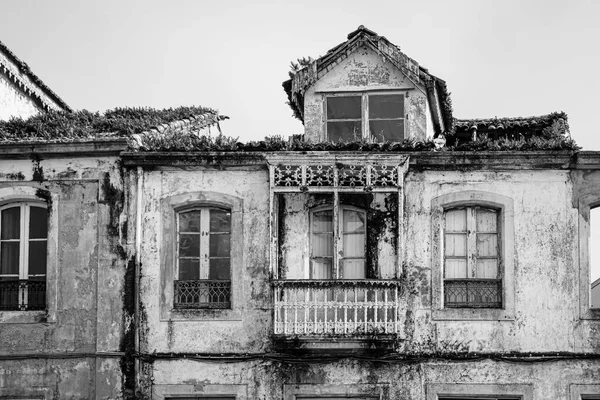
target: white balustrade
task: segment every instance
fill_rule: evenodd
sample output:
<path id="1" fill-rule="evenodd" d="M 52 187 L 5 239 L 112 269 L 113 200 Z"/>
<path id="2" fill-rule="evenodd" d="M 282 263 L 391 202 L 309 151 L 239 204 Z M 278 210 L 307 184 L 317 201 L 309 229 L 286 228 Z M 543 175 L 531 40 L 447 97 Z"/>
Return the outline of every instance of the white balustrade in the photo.
<path id="1" fill-rule="evenodd" d="M 293 281 L 279 280 L 274 283 L 275 334 L 292 335 L 342 335 L 347 336 L 373 334 L 391 334 L 398 333 L 398 287 L 395 281 L 385 281 L 365 280 L 355 281 L 333 280 L 311 280 Z"/>

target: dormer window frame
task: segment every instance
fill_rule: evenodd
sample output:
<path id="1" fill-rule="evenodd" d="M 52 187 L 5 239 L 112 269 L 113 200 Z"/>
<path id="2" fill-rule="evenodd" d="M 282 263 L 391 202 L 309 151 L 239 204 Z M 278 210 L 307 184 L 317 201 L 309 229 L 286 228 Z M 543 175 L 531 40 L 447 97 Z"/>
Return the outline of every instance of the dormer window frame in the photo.
<path id="1" fill-rule="evenodd" d="M 371 121 L 402 121 L 402 136 L 401 140 L 392 140 L 395 142 L 402 142 L 407 136 L 407 124 L 408 116 L 406 113 L 407 90 L 395 90 L 379 90 L 357 91 L 333 92 L 322 93 L 323 99 L 323 140 L 337 142 L 340 137 L 332 138 L 329 131 L 330 123 L 343 123 L 350 124 L 358 122 L 361 130 L 360 135 L 356 135 L 351 141 L 357 141 L 364 140 L 376 142 L 382 142 L 386 139 L 379 140 L 371 134 Z M 374 116 L 370 111 L 371 98 L 377 96 L 397 96 L 402 95 L 402 109 L 400 115 L 380 116 Z M 329 99 L 340 98 L 343 97 L 356 98 L 360 97 L 360 118 L 358 114 L 348 115 L 343 115 L 337 118 L 332 118 L 329 112 L 330 108 L 328 106 Z"/>

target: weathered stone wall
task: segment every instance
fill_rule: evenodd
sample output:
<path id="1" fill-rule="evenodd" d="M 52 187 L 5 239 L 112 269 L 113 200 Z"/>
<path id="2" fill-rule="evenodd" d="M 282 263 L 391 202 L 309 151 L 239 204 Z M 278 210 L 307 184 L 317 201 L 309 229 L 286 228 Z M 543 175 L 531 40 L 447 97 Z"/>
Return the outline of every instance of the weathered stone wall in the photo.
<path id="1" fill-rule="evenodd" d="M 568 399 L 570 384 L 599 384 L 600 363 L 597 358 L 536 361 L 531 359 L 507 361 L 505 357 L 515 353 L 598 354 L 600 338 L 600 321 L 579 319 L 579 269 L 578 210 L 573 204 L 573 179 L 569 171 L 551 170 L 471 171 L 466 170 L 410 171 L 405 179 L 404 218 L 400 223 L 405 254 L 401 255 L 401 331 L 395 340 L 393 354 L 412 356 L 410 361 L 394 360 L 382 363 L 379 353 L 367 354 L 361 360 L 336 356 L 325 362 L 302 361 L 301 347 L 292 347 L 287 355 L 276 354 L 271 336 L 273 331 L 273 290 L 269 283 L 269 209 L 268 172 L 255 164 L 251 167 L 209 167 L 155 168 L 144 172 L 143 190 L 141 284 L 141 351 L 151 356 L 142 363 L 141 393 L 161 399 L 168 393 L 224 394 L 241 393 L 240 399 L 280 399 L 291 390 L 287 385 L 346 385 L 381 390 L 382 399 L 425 399 L 433 385 L 447 383 L 470 384 L 524 385 L 530 389 L 534 399 Z M 514 315 L 502 320 L 434 319 L 432 301 L 432 271 L 436 266 L 432 259 L 432 200 L 440 196 L 463 191 L 495 193 L 514 201 Z M 242 265 L 233 268 L 234 297 L 239 296 L 231 311 L 223 313 L 199 311 L 160 317 L 165 288 L 160 276 L 173 265 L 165 265 L 161 255 L 170 244 L 160 242 L 166 236 L 163 205 L 166 198 L 188 193 L 220 193 L 242 201 Z M 284 195 L 284 264 L 301 261 L 306 250 L 307 205 L 312 201 L 309 194 Z M 479 353 L 488 353 L 492 359 L 478 359 Z M 379 198 L 372 205 L 383 203 Z M 327 350 L 318 353 L 327 356 Z"/>
<path id="2" fill-rule="evenodd" d="M 124 319 L 123 308 L 124 251 L 121 245 L 121 206 L 123 202 L 123 186 L 120 169 L 116 157 L 70 157 L 41 159 L 36 155 L 33 159 L 5 159 L 0 162 L 0 201 L 4 204 L 21 200 L 35 200 L 45 203 L 49 209 L 47 280 L 47 311 L 0 311 L 0 396 L 41 396 L 46 399 L 83 398 L 113 399 L 122 397 L 122 380 L 120 356 L 123 350 Z"/>
<path id="3" fill-rule="evenodd" d="M 358 93 L 380 90 L 384 91 L 397 90 L 406 94 L 405 105 L 405 113 L 407 117 L 405 124 L 405 137 L 420 140 L 433 136 L 433 128 L 431 124 L 426 124 L 429 112 L 427 98 L 422 87 L 418 87 L 393 65 L 371 49 L 365 46 L 356 51 L 333 67 L 330 71 L 319 77 L 318 81 L 305 92 L 304 99 L 304 114 L 305 134 L 307 139 L 315 141 L 326 140 L 324 106 L 325 96 L 328 94 L 350 92 Z"/>
<path id="4" fill-rule="evenodd" d="M 15 88 L 12 82 L 8 80 L 4 74 L 0 72 L 0 120 L 7 120 L 11 117 L 18 117 L 27 118 L 39 113 L 39 109 L 30 98 L 26 96 L 23 92 Z"/>
<path id="5" fill-rule="evenodd" d="M 140 302 L 143 309 L 140 348 L 149 352 L 216 352 L 220 353 L 261 351 L 268 343 L 272 321 L 269 307 L 272 303 L 270 292 L 268 264 L 268 209 L 267 170 L 263 169 L 249 173 L 245 170 L 193 169 L 168 169 L 144 173 L 143 202 Z M 173 243 L 163 243 L 161 239 L 165 236 L 162 200 L 182 193 L 205 193 L 216 192 L 241 200 L 242 228 L 237 237 L 241 239 L 242 262 L 232 266 L 233 308 L 229 313 L 193 311 L 174 314 L 161 318 L 161 307 L 171 310 L 173 304 L 165 304 L 165 290 L 172 290 L 172 281 L 161 285 L 161 275 L 174 265 L 164 265 L 163 257 L 167 247 Z M 227 205 L 203 198 L 189 204 Z M 235 246 L 236 232 L 232 232 L 232 246 Z"/>

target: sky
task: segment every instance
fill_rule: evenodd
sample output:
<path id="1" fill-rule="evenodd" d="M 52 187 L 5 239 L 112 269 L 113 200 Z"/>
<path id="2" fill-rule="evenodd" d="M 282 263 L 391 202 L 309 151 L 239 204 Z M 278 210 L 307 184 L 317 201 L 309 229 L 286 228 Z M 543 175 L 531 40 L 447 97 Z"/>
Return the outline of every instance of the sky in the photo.
<path id="1" fill-rule="evenodd" d="M 222 125 L 224 133 L 244 141 L 302 133 L 302 123 L 293 117 L 281 84 L 288 76 L 290 62 L 302 57 L 318 57 L 346 39 L 347 34 L 362 24 L 399 46 L 402 51 L 447 83 L 452 96 L 455 118 L 532 116 L 558 111 L 567 111 L 572 136 L 586 150 L 600 150 L 596 120 L 596 94 L 600 92 L 600 81 L 595 75 L 600 69 L 600 23 L 600 1 L 513 0 L 407 1 L 304 0 L 300 2 L 283 1 L 117 0 L 88 1 L 74 0 L 0 0 L 0 39 L 72 108 L 100 111 L 122 106 L 165 108 L 183 105 L 199 105 L 214 108 L 231 118 Z"/>

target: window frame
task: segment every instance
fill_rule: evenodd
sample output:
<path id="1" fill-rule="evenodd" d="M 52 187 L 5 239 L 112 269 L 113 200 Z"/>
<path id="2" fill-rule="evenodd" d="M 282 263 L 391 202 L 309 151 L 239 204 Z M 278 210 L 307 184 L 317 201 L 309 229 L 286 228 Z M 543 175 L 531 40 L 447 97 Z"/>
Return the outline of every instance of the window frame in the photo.
<path id="1" fill-rule="evenodd" d="M 327 103 L 329 98 L 342 97 L 361 97 L 360 124 L 361 128 L 360 137 L 357 137 L 356 140 L 364 140 L 377 141 L 372 136 L 370 130 L 370 121 L 391 120 L 395 120 L 402 121 L 403 129 L 403 136 L 402 141 L 407 138 L 407 101 L 406 90 L 392 90 L 388 91 L 369 91 L 341 92 L 329 93 L 323 94 L 323 140 L 330 141 L 328 129 L 328 122 L 359 121 L 354 118 L 349 118 L 329 119 L 327 113 Z M 369 96 L 387 96 L 400 95 L 403 99 L 402 118 L 369 118 Z"/>
<path id="2" fill-rule="evenodd" d="M 494 208 L 477 204 L 469 204 L 465 205 L 452 207 L 444 207 L 444 221 L 443 234 L 442 238 L 444 246 L 443 251 L 444 262 L 443 269 L 443 283 L 444 297 L 445 299 L 447 282 L 494 282 L 502 284 L 504 273 L 503 269 L 502 250 L 501 210 Z M 478 234 L 496 234 L 496 254 L 494 257 L 488 256 L 480 256 L 478 245 Z M 449 256 L 447 253 L 447 242 L 445 239 L 447 235 L 458 235 L 456 234 L 465 235 L 465 256 Z M 484 278 L 473 276 L 477 270 L 477 261 L 480 259 L 496 259 L 497 263 L 496 270 L 496 278 Z M 448 231 L 446 217 L 451 211 L 465 210 L 465 231 Z M 493 213 L 496 220 L 496 230 L 487 232 L 479 231 L 477 225 L 479 210 L 484 210 Z M 466 277 L 460 278 L 447 278 L 447 261 L 450 259 L 462 259 L 465 258 Z M 457 305 L 448 306 L 444 303 L 445 308 L 502 308 L 503 301 L 502 296 L 502 290 L 500 287 L 500 307 L 487 307 L 476 304 L 459 306 Z"/>
<path id="3" fill-rule="evenodd" d="M 58 260 L 58 212 L 60 201 L 59 194 L 55 188 L 43 186 L 35 182 L 19 184 L 7 182 L 0 184 L 0 206 L 17 203 L 28 202 L 46 205 L 48 212 L 47 216 L 48 220 L 46 271 L 46 310 L 25 311 L 17 310 L 13 311 L 5 310 L 0 311 L 0 324 L 5 323 L 34 324 L 39 323 L 55 323 L 57 319 L 56 311 L 58 302 L 57 282 L 58 270 L 57 264 Z M 39 198 L 39 190 L 44 191 L 48 198 Z"/>
<path id="4" fill-rule="evenodd" d="M 234 398 L 236 400 L 248 400 L 247 389 L 247 384 L 211 384 L 201 385 L 179 384 L 154 384 L 152 387 L 152 399 L 161 400 L 184 398 L 207 398 L 222 397 L 226 399 Z"/>
<path id="5" fill-rule="evenodd" d="M 487 399 L 493 400 L 497 399 L 500 400 L 514 398 L 521 400 L 533 400 L 533 384 L 487 384 L 477 383 L 473 384 L 459 383 L 428 383 L 426 387 L 427 400 L 440 400 L 440 398 L 451 398 L 455 397 L 459 399 L 470 398 L 474 400 Z"/>
<path id="6" fill-rule="evenodd" d="M 600 384 L 591 384 L 571 383 L 569 386 L 569 400 L 579 400 L 596 399 L 600 398 Z"/>
<path id="7" fill-rule="evenodd" d="M 46 242 L 46 252 L 45 267 L 46 273 L 42 274 L 35 274 L 35 277 L 44 277 L 44 297 L 46 297 L 46 283 L 48 264 L 47 255 L 48 233 L 48 227 L 46 227 L 46 236 L 43 238 L 30 238 L 30 232 L 29 232 L 31 217 L 31 208 L 41 208 L 46 210 L 46 225 L 48 220 L 48 208 L 47 204 L 40 201 L 22 201 L 18 202 L 10 202 L 0 205 L 0 224 L 2 224 L 2 212 L 8 209 L 19 208 L 19 239 L 0 239 L 0 243 L 6 240 L 19 243 L 19 261 L 17 282 L 19 282 L 18 297 L 23 300 L 23 304 L 19 299 L 18 309 L 10 310 L 5 311 L 41 311 L 39 310 L 32 310 L 27 308 L 27 303 L 28 299 L 27 292 L 28 288 L 22 285 L 23 281 L 29 281 L 31 277 L 29 273 L 29 247 L 32 240 L 37 242 L 42 241 Z M 47 306 L 47 299 L 44 299 L 44 310 Z M 6 274 L 7 276 L 14 274 Z"/>
<path id="8" fill-rule="evenodd" d="M 211 256 L 210 247 L 210 240 L 212 232 L 210 230 L 210 218 L 212 210 L 217 210 L 224 211 L 230 214 L 228 236 L 231 244 L 231 212 L 228 208 L 211 206 L 194 206 L 176 210 L 175 225 L 176 225 L 175 244 L 175 261 L 174 282 L 192 282 L 205 281 L 206 285 L 204 289 L 208 291 L 207 295 L 208 301 L 205 306 L 201 306 L 197 303 L 174 303 L 174 307 L 181 310 L 192 309 L 231 309 L 231 245 L 229 247 L 229 256 L 220 258 L 229 258 L 229 279 L 218 279 L 210 277 L 210 260 L 215 257 Z M 180 232 L 180 215 L 193 211 L 200 211 L 200 221 L 199 230 L 197 234 L 199 236 L 198 275 L 198 279 L 180 279 L 180 262 L 182 258 L 180 255 L 180 243 L 182 232 Z M 214 291 L 229 291 L 228 301 L 214 302 L 209 301 L 211 297 L 215 297 Z M 183 234 L 195 234 L 195 232 L 187 232 Z M 211 295 L 211 289 L 214 293 Z M 187 257 L 191 259 L 194 257 Z"/>
<path id="9" fill-rule="evenodd" d="M 221 193 L 205 191 L 197 191 L 161 198 L 161 229 L 162 235 L 160 247 L 161 251 L 160 260 L 160 321 L 215 320 L 230 320 L 237 321 L 242 319 L 243 285 L 242 281 L 243 271 L 243 199 Z M 180 212 L 203 207 L 225 209 L 229 210 L 231 214 L 230 227 L 230 279 L 231 285 L 230 308 L 175 308 L 174 281 L 178 279 L 177 254 L 177 232 L 178 216 Z"/>
<path id="10" fill-rule="evenodd" d="M 313 258 L 313 246 L 312 242 L 313 234 L 313 215 L 318 212 L 332 210 L 333 239 L 332 258 L 332 271 L 330 280 L 349 279 L 342 276 L 342 270 L 341 261 L 347 258 L 340 254 L 340 248 L 343 253 L 343 221 L 344 223 L 343 215 L 344 211 L 348 210 L 362 213 L 364 217 L 364 250 L 363 254 L 364 264 L 364 278 L 348 278 L 354 280 L 367 279 L 366 251 L 368 230 L 367 219 L 367 210 L 354 206 L 334 203 L 334 205 L 322 205 L 311 208 L 309 214 L 309 268 L 308 279 L 312 280 L 320 278 L 313 278 L 313 267 L 312 262 Z"/>
<path id="11" fill-rule="evenodd" d="M 434 320 L 514 320 L 515 310 L 514 253 L 514 204 L 513 199 L 499 194 L 488 192 L 471 190 L 444 194 L 433 198 L 431 202 L 432 230 L 432 308 Z M 501 233 L 500 256 L 503 266 L 502 287 L 502 308 L 449 308 L 444 306 L 444 216 L 446 211 L 455 208 L 466 206 L 478 206 L 498 210 L 498 225 L 497 230 Z"/>
<path id="12" fill-rule="evenodd" d="M 600 194 L 588 194 L 582 196 L 577 200 L 578 208 L 579 252 L 579 318 L 585 320 L 596 320 L 600 319 L 600 308 L 591 308 L 591 262 L 590 251 L 591 229 L 590 222 L 592 209 L 600 207 Z"/>
<path id="13" fill-rule="evenodd" d="M 333 397 L 356 398 L 360 399 L 366 397 L 371 397 L 375 399 L 380 399 L 384 398 L 384 393 L 388 391 L 390 386 L 388 383 L 380 383 L 376 384 L 343 384 L 339 385 L 333 384 L 283 384 L 283 400 L 300 400 L 307 397 L 317 397 L 321 396 L 324 398 Z"/>

